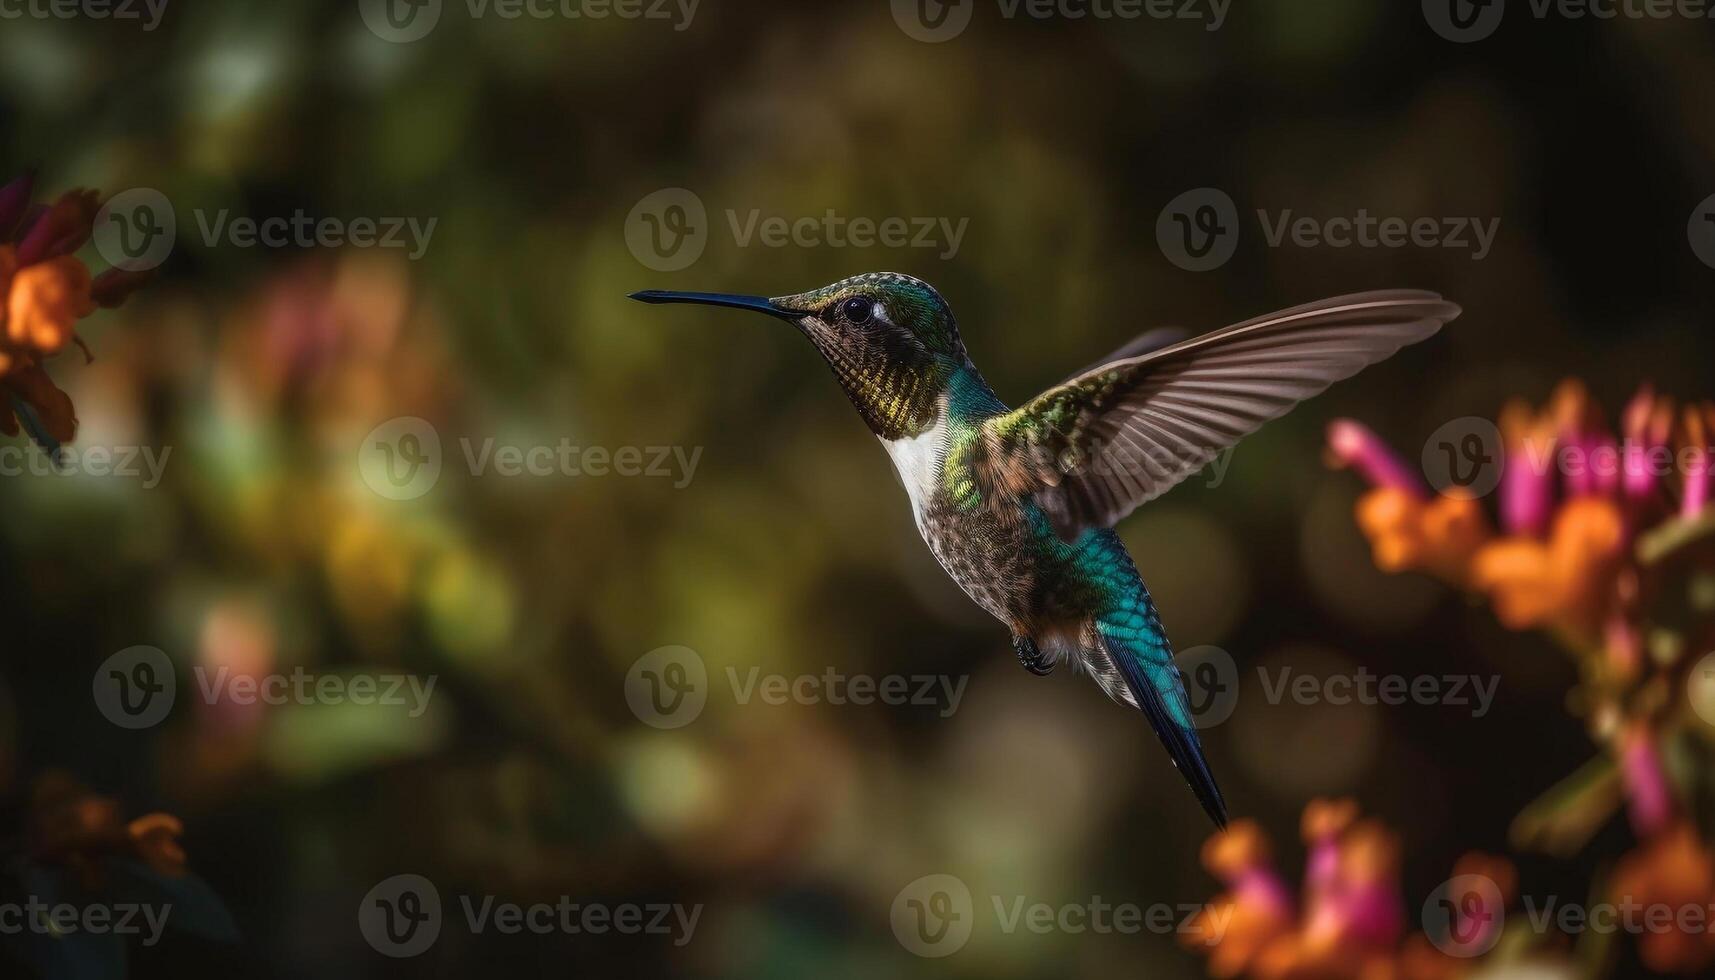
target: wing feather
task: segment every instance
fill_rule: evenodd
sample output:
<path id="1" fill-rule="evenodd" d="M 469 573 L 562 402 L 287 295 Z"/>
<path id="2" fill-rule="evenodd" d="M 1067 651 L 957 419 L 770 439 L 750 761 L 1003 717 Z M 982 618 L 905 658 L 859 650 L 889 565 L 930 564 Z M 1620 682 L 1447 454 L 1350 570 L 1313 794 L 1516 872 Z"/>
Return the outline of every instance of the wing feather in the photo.
<path id="1" fill-rule="evenodd" d="M 972 472 L 984 494 L 1035 494 L 1064 538 L 1073 539 L 1086 526 L 1109 526 L 1195 472 L 1250 432 L 1333 383 L 1432 335 L 1461 311 L 1431 291 L 1387 290 L 1336 297 L 1249 320 L 1172 345 L 1095 365 L 1016 409 L 989 421 L 972 454 Z"/>

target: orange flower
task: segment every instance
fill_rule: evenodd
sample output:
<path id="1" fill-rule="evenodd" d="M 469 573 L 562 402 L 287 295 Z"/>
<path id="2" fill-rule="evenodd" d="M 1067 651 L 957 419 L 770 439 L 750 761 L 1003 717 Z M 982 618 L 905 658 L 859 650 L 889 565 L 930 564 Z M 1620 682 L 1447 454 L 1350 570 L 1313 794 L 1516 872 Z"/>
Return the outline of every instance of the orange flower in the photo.
<path id="1" fill-rule="evenodd" d="M 1285 935 L 1291 928 L 1292 913 L 1290 897 L 1273 870 L 1268 842 L 1255 822 L 1241 819 L 1207 840 L 1201 853 L 1206 867 L 1231 888 L 1211 901 L 1192 919 L 1181 939 L 1186 947 L 1210 950 L 1209 971 L 1215 977 L 1237 977 L 1249 967 L 1262 950 Z"/>
<path id="2" fill-rule="evenodd" d="M 1492 534 L 1477 500 L 1468 497 L 1438 496 L 1428 502 L 1398 488 L 1383 487 L 1367 492 L 1356 505 L 1356 522 L 1370 540 L 1377 566 L 1386 571 L 1423 570 L 1460 585 L 1467 580 L 1471 558 Z"/>
<path id="3" fill-rule="evenodd" d="M 1489 542 L 1478 551 L 1471 565 L 1472 585 L 1491 596 L 1498 619 L 1514 630 L 1554 624 L 1588 636 L 1598 633 L 1627 543 L 1624 522 L 1616 503 L 1606 498 L 1586 497 L 1570 501 L 1557 512 L 1547 541 L 1514 537 Z"/>
<path id="4" fill-rule="evenodd" d="M 42 366 L 43 360 L 61 352 L 68 342 L 84 346 L 76 333 L 76 322 L 99 307 L 115 307 L 146 280 L 149 274 L 113 269 L 92 280 L 90 270 L 72 254 L 88 240 L 99 202 L 95 191 L 78 190 L 67 193 L 48 208 L 32 213 L 27 206 L 32 181 L 27 177 L 0 189 L 0 234 L 19 236 L 14 244 L 0 241 L 0 434 L 17 435 L 22 428 L 49 453 L 57 453 L 60 445 L 76 437 L 77 421 L 70 398 L 51 381 Z"/>
<path id="5" fill-rule="evenodd" d="M 1306 808 L 1302 826 L 1308 845 L 1304 913 L 1296 916 L 1285 886 L 1272 867 L 1267 841 L 1254 822 L 1241 820 L 1208 840 L 1203 850 L 1203 863 L 1230 887 L 1194 920 L 1184 943 L 1189 949 L 1210 950 L 1209 972 L 1218 978 L 1244 974 L 1262 980 L 1453 980 L 1473 968 L 1472 960 L 1457 960 L 1434 949 L 1420 935 L 1400 945 L 1405 911 L 1400 898 L 1398 837 L 1378 822 L 1360 819 L 1357 805 L 1351 800 L 1315 801 Z M 1469 860 L 1460 863 L 1463 871 L 1473 867 Z"/>
<path id="6" fill-rule="evenodd" d="M 1715 961 L 1715 932 L 1711 932 L 1702 918 L 1697 921 L 1704 926 L 1687 932 L 1675 927 L 1683 910 L 1694 909 L 1702 916 L 1715 904 L 1715 862 L 1691 825 L 1678 822 L 1621 859 L 1612 878 L 1612 893 L 1616 904 L 1641 906 L 1648 917 L 1650 908 L 1668 908 L 1673 914 L 1668 928 L 1645 928 L 1638 935 L 1639 953 L 1645 965 L 1655 972 L 1689 972 L 1703 970 Z"/>
<path id="7" fill-rule="evenodd" d="M 183 832 L 183 824 L 176 816 L 162 812 L 156 812 L 132 820 L 125 829 L 134 853 L 158 873 L 172 877 L 179 877 L 185 875 L 186 855 L 178 840 Z"/>
<path id="8" fill-rule="evenodd" d="M 76 321 L 94 311 L 96 305 L 91 295 L 92 280 L 89 271 L 80 260 L 71 256 L 60 257 L 17 270 L 12 277 L 6 312 L 6 342 L 17 348 L 31 349 L 43 355 L 57 354 L 73 336 Z"/>

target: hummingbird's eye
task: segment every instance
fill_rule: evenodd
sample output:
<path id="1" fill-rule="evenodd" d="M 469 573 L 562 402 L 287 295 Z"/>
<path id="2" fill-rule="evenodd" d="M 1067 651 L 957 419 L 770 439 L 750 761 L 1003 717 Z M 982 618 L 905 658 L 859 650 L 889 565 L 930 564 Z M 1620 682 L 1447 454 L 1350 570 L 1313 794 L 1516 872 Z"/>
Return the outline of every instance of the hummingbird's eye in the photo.
<path id="1" fill-rule="evenodd" d="M 862 325 L 867 323 L 873 318 L 874 308 L 874 300 L 865 296 L 857 296 L 843 302 L 840 307 L 841 315 L 849 322 L 855 325 Z"/>

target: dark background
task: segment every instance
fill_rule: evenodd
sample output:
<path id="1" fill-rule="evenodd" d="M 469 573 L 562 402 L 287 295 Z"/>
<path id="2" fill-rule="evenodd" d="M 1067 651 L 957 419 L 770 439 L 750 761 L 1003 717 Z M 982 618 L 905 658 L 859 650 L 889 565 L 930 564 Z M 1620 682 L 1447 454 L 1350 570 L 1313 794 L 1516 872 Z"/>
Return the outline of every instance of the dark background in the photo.
<path id="1" fill-rule="evenodd" d="M 1410 2 L 1236 3 L 1219 32 L 1178 21 L 1008 20 L 984 1 L 960 38 L 926 45 L 901 32 L 885 3 L 702 2 L 686 31 L 659 21 L 477 18 L 455 1 L 425 40 L 391 45 L 366 31 L 356 3 L 172 3 L 157 30 L 86 20 L 0 20 L 0 177 L 37 167 L 40 188 L 159 189 L 178 212 L 179 242 L 151 288 L 81 327 L 98 360 L 54 362 L 93 443 L 175 447 L 163 484 L 37 476 L 0 480 L 7 818 L 17 825 L 34 775 L 66 769 L 135 813 L 162 808 L 185 817 L 190 865 L 223 895 L 246 937 L 232 949 L 176 937 L 130 957 L 137 976 L 937 976 L 1201 976 L 1204 963 L 1165 935 L 1003 934 L 982 911 L 989 893 L 1049 902 L 1201 902 L 1219 890 L 1196 859 L 1209 827 L 1141 721 L 1078 677 L 1028 677 L 992 623 L 934 567 L 883 455 L 801 338 L 736 314 L 644 308 L 623 298 L 639 287 L 791 293 L 866 270 L 906 271 L 938 286 L 997 392 L 1014 403 L 1148 327 L 1174 323 L 1198 331 L 1325 295 L 1389 286 L 1437 289 L 1466 309 L 1448 331 L 1337 387 L 1241 444 L 1221 487 L 1195 478 L 1121 525 L 1178 648 L 1219 645 L 1246 678 L 1235 715 L 1203 737 L 1232 809 L 1269 829 L 1295 875 L 1298 812 L 1316 795 L 1351 795 L 1402 834 L 1409 913 L 1468 849 L 1504 852 L 1516 812 L 1592 754 L 1582 721 L 1565 711 L 1572 664 L 1543 636 L 1503 632 L 1488 611 L 1423 578 L 1378 573 L 1349 516 L 1361 482 L 1323 465 L 1323 427 L 1340 415 L 1365 420 L 1412 458 L 1435 427 L 1580 376 L 1614 412 L 1641 381 L 1683 396 L 1709 396 L 1711 272 L 1687 245 L 1687 219 L 1715 187 L 1715 37 L 1707 22 L 1537 19 L 1520 3 L 1491 38 L 1461 46 L 1438 37 Z M 473 936 L 454 920 L 422 958 L 390 961 L 364 945 L 354 910 L 376 881 L 404 871 L 434 879 L 449 910 L 459 893 L 515 900 L 704 903 L 695 938 Z M 960 708 L 737 704 L 717 696 L 689 727 L 658 732 L 627 709 L 625 673 L 640 654 L 669 643 L 694 647 L 713 672 L 969 675 Z M 440 680 L 425 718 L 320 705 L 228 712 L 193 703 L 192 664 L 280 671 L 434 673 Z M 1501 675 L 1495 708 L 1268 705 L 1253 666 L 1307 671 Z M 704 448 L 694 479 L 474 476 L 457 463 L 460 439 Z M 192 212 L 437 218 L 421 260 L 388 249 L 243 248 L 199 238 Z M 1494 250 L 1267 247 L 1256 209 L 1307 214 L 1500 218 Z M 919 249 L 736 246 L 725 213 L 820 217 L 829 207 L 845 216 L 969 218 L 957 256 Z M 138 643 L 161 647 L 180 665 L 179 708 L 159 728 L 127 733 L 97 713 L 89 679 L 105 657 Z M 395 503 L 367 491 L 354 458 L 364 433 L 395 415 L 430 419 L 447 447 L 448 470 L 427 496 Z M 956 957 L 919 960 L 894 941 L 888 908 L 907 881 L 956 873 L 978 894 L 978 932 Z M 1211 273 L 1181 271 L 1156 246 L 1156 216 L 1182 190 L 1223 188 L 1245 216 L 1236 256 Z M 685 271 L 654 272 L 627 249 L 626 219 L 640 198 L 668 186 L 694 191 L 713 223 L 703 257 Z M 1581 897 L 1592 872 L 1629 843 L 1616 826 L 1575 857 L 1517 855 L 1530 894 Z"/>

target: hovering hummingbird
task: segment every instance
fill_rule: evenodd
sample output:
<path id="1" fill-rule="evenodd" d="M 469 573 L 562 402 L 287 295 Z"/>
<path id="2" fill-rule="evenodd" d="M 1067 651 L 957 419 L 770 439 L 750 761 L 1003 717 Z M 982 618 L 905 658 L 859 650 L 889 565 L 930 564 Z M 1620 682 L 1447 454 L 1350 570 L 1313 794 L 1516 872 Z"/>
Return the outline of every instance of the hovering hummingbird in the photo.
<path id="1" fill-rule="evenodd" d="M 1062 659 L 1089 674 L 1110 697 L 1141 710 L 1210 817 L 1225 827 L 1226 805 L 1201 748 L 1186 693 L 1159 615 L 1113 524 L 1199 469 L 1245 435 L 1331 384 L 1432 335 L 1461 310 L 1432 292 L 1399 290 L 1354 294 L 1299 306 L 1175 343 L 1149 332 L 1014 410 L 1002 403 L 969 359 L 949 306 L 931 285 L 906 275 L 877 272 L 850 278 L 810 292 L 773 298 L 701 292 L 642 291 L 630 297 L 648 303 L 691 303 L 751 310 L 793 323 L 816 346 L 858 412 L 888 452 L 907 491 L 919 531 L 943 568 L 975 602 L 1010 628 L 1015 652 L 1027 671 L 1044 676 Z"/>

